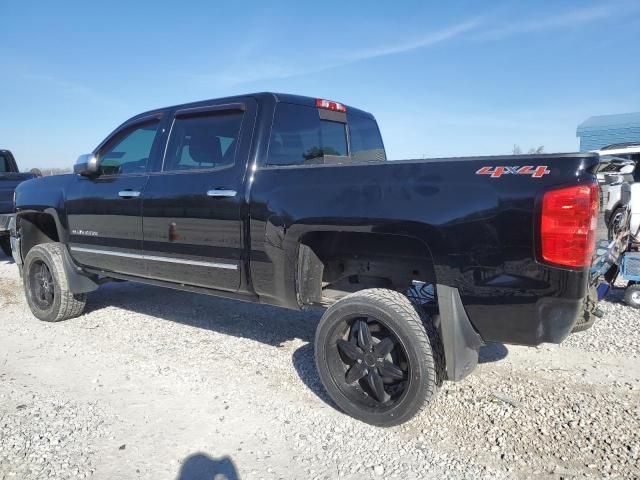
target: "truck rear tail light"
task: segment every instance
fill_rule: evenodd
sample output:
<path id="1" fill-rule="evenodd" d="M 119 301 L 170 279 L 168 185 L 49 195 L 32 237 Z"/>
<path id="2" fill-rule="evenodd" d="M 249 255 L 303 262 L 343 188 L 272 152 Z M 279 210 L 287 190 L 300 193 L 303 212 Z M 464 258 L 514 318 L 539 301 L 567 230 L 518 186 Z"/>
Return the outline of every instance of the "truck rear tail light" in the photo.
<path id="1" fill-rule="evenodd" d="M 322 99 L 316 99 L 316 107 L 335 111 L 342 112 L 346 112 L 346 106 L 340 103 L 328 100 Z"/>
<path id="2" fill-rule="evenodd" d="M 584 267 L 590 265 L 595 245 L 595 232 L 597 224 L 599 205 L 599 193 L 597 184 L 588 184 L 552 190 L 545 193 L 543 199 L 541 225 L 541 249 L 542 257 L 545 261 L 555 264 L 570 267 Z"/>

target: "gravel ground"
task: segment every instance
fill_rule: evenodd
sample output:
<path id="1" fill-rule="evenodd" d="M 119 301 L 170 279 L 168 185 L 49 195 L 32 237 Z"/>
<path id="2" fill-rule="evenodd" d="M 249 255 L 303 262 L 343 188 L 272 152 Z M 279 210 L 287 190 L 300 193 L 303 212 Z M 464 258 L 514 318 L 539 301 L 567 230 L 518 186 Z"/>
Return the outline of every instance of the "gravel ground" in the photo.
<path id="1" fill-rule="evenodd" d="M 590 331 L 574 335 L 562 345 L 530 348 L 490 344 L 481 351 L 481 365 L 471 377 L 460 383 L 445 383 L 431 409 L 408 424 L 390 429 L 378 429 L 358 422 L 335 410 L 322 390 L 315 371 L 311 343 L 320 312 L 296 312 L 139 285 L 122 283 L 106 285 L 90 296 L 86 314 L 77 319 L 49 325 L 30 316 L 14 264 L 0 260 L 0 479 L 193 479 L 364 478 L 640 478 L 640 313 L 622 305 L 619 291 L 603 304 L 607 316 Z"/>

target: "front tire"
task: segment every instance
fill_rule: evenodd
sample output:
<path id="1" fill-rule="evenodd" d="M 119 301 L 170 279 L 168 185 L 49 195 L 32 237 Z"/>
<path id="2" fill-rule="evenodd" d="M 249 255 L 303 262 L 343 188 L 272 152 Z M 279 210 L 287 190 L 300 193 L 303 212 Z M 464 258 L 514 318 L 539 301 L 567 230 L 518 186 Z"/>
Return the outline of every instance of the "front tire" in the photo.
<path id="1" fill-rule="evenodd" d="M 320 378 L 328 394 L 340 409 L 359 420 L 374 425 L 388 427 L 404 423 L 413 417 L 435 396 L 439 383 L 436 361 L 437 356 L 431 343 L 436 340 L 429 336 L 419 313 L 406 296 L 394 291 L 383 289 L 368 289 L 348 295 L 331 306 L 322 317 L 315 336 L 315 359 Z"/>
<path id="2" fill-rule="evenodd" d="M 0 238 L 0 248 L 6 256 L 11 257 L 12 257 L 12 252 L 10 238 L 9 236 L 3 236 L 1 237 Z"/>
<path id="3" fill-rule="evenodd" d="M 62 245 L 58 243 L 47 243 L 34 246 L 26 256 L 23 268 L 23 283 L 27 302 L 34 316 L 43 321 L 55 322 L 76 317 L 82 313 L 86 304 L 86 294 L 74 294 L 69 290 L 67 277 L 64 267 Z"/>

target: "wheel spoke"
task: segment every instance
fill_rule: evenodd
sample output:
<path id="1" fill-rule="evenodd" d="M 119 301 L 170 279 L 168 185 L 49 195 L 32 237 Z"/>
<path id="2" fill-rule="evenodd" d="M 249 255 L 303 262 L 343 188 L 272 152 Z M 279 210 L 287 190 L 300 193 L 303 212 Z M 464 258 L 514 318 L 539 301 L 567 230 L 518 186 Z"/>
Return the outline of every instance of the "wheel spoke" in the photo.
<path id="1" fill-rule="evenodd" d="M 45 300 L 45 296 L 44 289 L 40 283 L 37 283 L 35 288 L 36 290 L 36 296 L 39 300 L 43 301 Z"/>
<path id="2" fill-rule="evenodd" d="M 364 320 L 359 320 L 358 323 L 358 344 L 363 350 L 367 351 L 371 348 L 372 342 L 372 337 L 367 322 Z"/>
<path id="3" fill-rule="evenodd" d="M 369 372 L 365 364 L 360 362 L 356 362 L 348 371 L 345 377 L 346 382 L 349 384 L 353 383 L 359 380 L 365 376 Z"/>
<path id="4" fill-rule="evenodd" d="M 48 273 L 46 265 L 43 263 L 42 262 L 40 269 L 40 274 L 42 279 L 47 279 L 48 277 Z"/>
<path id="5" fill-rule="evenodd" d="M 44 300 L 50 305 L 53 301 L 53 292 L 50 290 L 46 290 Z"/>
<path id="6" fill-rule="evenodd" d="M 390 337 L 386 337 L 379 343 L 374 346 L 374 352 L 377 358 L 382 358 L 389 354 L 393 350 L 394 346 L 394 342 Z"/>
<path id="7" fill-rule="evenodd" d="M 367 378 L 368 384 L 377 400 L 382 403 L 387 401 L 391 398 L 384 389 L 384 385 L 382 379 L 378 373 L 374 369 L 370 369 L 368 373 Z"/>
<path id="8" fill-rule="evenodd" d="M 403 370 L 389 361 L 385 359 L 382 364 L 378 367 L 380 374 L 384 377 L 390 378 L 394 380 L 400 380 L 404 378 L 404 374 Z"/>
<path id="9" fill-rule="evenodd" d="M 350 359 L 355 361 L 363 356 L 363 352 L 355 343 L 343 340 L 342 338 L 337 341 L 337 346 L 340 351 L 341 352 Z"/>

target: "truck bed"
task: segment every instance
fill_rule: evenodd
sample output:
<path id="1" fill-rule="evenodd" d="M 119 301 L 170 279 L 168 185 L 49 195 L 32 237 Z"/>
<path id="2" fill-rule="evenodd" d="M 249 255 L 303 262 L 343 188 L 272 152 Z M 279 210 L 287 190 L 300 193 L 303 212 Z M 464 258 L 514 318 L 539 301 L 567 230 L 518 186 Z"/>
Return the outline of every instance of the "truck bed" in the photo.
<path id="1" fill-rule="evenodd" d="M 590 275 L 583 269 L 557 268 L 540 261 L 536 232 L 538 227 L 542 195 L 546 190 L 582 182 L 593 182 L 595 177 L 591 172 L 599 162 L 596 154 L 571 153 L 534 155 L 413 159 L 382 162 L 266 167 L 258 169 L 250 192 L 253 284 L 257 293 L 263 297 L 282 298 L 282 292 L 290 292 L 286 302 L 295 303 L 298 299 L 284 286 L 293 272 L 276 267 L 286 258 L 285 265 L 294 265 L 286 246 L 304 242 L 305 234 L 338 228 L 345 233 L 373 233 L 410 236 L 421 242 L 432 261 L 434 282 L 457 288 L 472 324 L 484 340 L 533 345 L 543 342 L 560 342 L 569 334 L 583 307 Z M 268 231 L 279 228 L 275 224 L 286 225 L 286 238 L 281 247 L 269 241 Z M 526 169 L 517 174 L 514 167 L 545 167 L 548 172 L 536 177 Z M 492 176 L 496 167 L 513 167 Z"/>

